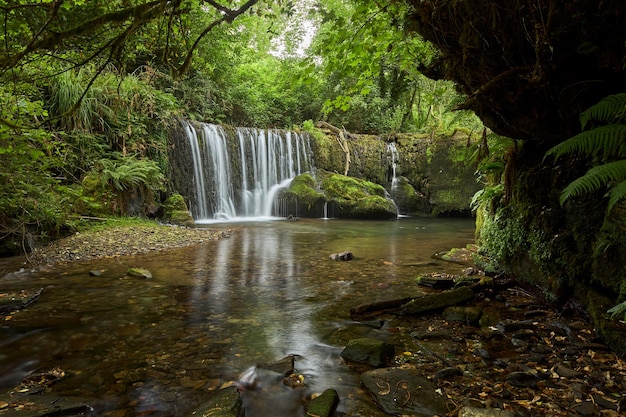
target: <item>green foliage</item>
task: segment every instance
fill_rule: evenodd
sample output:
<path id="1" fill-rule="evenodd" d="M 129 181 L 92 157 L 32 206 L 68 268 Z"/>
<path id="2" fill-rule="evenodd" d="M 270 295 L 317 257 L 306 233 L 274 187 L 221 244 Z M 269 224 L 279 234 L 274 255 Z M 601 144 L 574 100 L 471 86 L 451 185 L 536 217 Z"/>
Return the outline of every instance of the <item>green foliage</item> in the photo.
<path id="1" fill-rule="evenodd" d="M 545 155 L 558 158 L 566 154 L 578 154 L 594 158 L 594 166 L 583 176 L 570 183 L 561 193 L 560 201 L 563 205 L 569 198 L 597 191 L 608 186 L 608 191 L 605 195 L 609 197 L 607 212 L 611 211 L 616 203 L 626 198 L 626 94 L 615 94 L 607 97 L 581 114 L 581 124 L 583 128 L 600 123 L 598 126 L 593 126 L 589 129 L 551 148 Z"/>

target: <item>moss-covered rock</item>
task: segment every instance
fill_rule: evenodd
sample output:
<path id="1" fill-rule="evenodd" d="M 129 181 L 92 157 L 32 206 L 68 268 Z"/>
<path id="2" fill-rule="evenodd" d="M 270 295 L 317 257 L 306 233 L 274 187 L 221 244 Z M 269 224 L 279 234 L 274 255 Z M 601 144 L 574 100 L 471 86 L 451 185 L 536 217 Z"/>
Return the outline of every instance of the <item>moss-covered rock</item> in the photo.
<path id="1" fill-rule="evenodd" d="M 333 204 L 335 208 L 335 216 L 341 218 L 387 219 L 397 217 L 397 208 L 394 202 L 382 186 L 371 182 L 338 174 L 327 173 L 323 178 L 321 182 L 321 188 L 325 195 L 328 202 Z"/>
<path id="2" fill-rule="evenodd" d="M 174 225 L 188 227 L 194 227 L 195 225 L 194 220 L 181 194 L 172 194 L 165 202 L 163 205 L 163 219 L 164 221 Z"/>

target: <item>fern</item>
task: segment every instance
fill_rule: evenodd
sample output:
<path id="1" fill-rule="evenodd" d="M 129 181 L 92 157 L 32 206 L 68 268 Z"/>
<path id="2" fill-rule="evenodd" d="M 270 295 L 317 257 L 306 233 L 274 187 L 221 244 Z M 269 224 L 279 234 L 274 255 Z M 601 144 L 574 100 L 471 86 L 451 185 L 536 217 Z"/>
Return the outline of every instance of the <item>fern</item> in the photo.
<path id="1" fill-rule="evenodd" d="M 560 198 L 561 206 L 571 197 L 600 190 L 604 187 L 609 186 L 607 215 L 615 205 L 615 204 L 626 197 L 626 123 L 626 94 L 615 94 L 607 97 L 581 114 L 581 125 L 584 129 L 593 121 L 603 124 L 582 132 L 548 150 L 546 156 L 553 156 L 557 159 L 566 154 L 578 154 L 596 158 L 599 164 L 588 170 L 586 174 L 570 183 L 562 192 Z"/>
<path id="2" fill-rule="evenodd" d="M 626 93 L 622 93 L 608 96 L 593 106 L 582 113 L 580 119 L 582 127 L 584 130 L 590 121 L 595 121 L 605 123 L 613 123 L 622 120 L 626 117 Z"/>
<path id="3" fill-rule="evenodd" d="M 604 126 L 600 126 L 591 130 L 585 131 L 555 146 L 546 152 L 546 156 L 553 155 L 557 159 L 566 154 L 580 154 L 594 156 L 599 156 L 605 158 L 612 157 L 618 157 L 622 158 L 626 157 L 626 124 L 611 124 Z"/>
<path id="4" fill-rule="evenodd" d="M 562 204 L 571 197 L 593 192 L 600 189 L 607 184 L 615 182 L 623 182 L 626 177 L 626 160 L 619 161 L 603 164 L 592 168 L 583 176 L 575 180 L 566 187 L 562 192 L 560 198 L 560 203 Z M 609 193 L 609 195 L 614 192 L 615 186 Z"/>

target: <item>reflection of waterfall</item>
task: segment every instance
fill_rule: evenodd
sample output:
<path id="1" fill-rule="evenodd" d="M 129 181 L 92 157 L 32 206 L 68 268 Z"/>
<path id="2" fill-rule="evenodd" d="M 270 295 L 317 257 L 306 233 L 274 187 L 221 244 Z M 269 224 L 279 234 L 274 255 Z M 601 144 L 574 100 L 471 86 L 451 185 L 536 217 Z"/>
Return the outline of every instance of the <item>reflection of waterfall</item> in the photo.
<path id="1" fill-rule="evenodd" d="M 279 189 L 286 187 L 295 176 L 312 169 L 312 162 L 308 135 L 288 131 L 234 128 L 234 136 L 220 126 L 203 123 L 195 125 L 184 123 L 185 132 L 193 161 L 194 196 L 188 196 L 191 202 L 190 207 L 194 218 L 198 221 L 213 219 L 229 219 L 237 217 L 253 217 L 286 216 L 273 204 Z"/>
<path id="2" fill-rule="evenodd" d="M 387 152 L 391 157 L 391 176 L 390 180 L 391 184 L 391 190 L 393 191 L 397 186 L 397 181 L 398 183 L 396 172 L 398 157 L 398 152 L 396 146 L 394 142 L 389 142 L 387 145 Z"/>

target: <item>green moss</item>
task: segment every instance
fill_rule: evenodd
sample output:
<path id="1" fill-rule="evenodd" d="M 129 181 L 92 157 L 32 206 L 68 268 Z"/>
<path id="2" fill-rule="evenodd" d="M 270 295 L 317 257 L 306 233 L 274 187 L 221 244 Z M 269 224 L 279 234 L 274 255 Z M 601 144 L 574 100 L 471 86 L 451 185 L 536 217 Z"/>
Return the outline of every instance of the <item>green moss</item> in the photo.
<path id="1" fill-rule="evenodd" d="M 177 210 L 183 210 L 187 212 L 188 208 L 186 204 L 182 195 L 178 194 L 173 194 L 165 201 L 164 206 L 165 210 L 170 212 Z"/>
<path id="2" fill-rule="evenodd" d="M 297 200 L 299 204 L 305 204 L 309 209 L 316 203 L 324 199 L 324 194 L 318 191 L 318 183 L 310 172 L 296 176 L 292 181 L 288 189 L 285 193 L 294 196 Z"/>
<path id="3" fill-rule="evenodd" d="M 337 174 L 329 174 L 322 181 L 321 187 L 330 199 L 343 200 L 359 200 L 371 196 L 385 196 L 385 189 L 380 185 L 367 181 L 355 178 Z"/>

